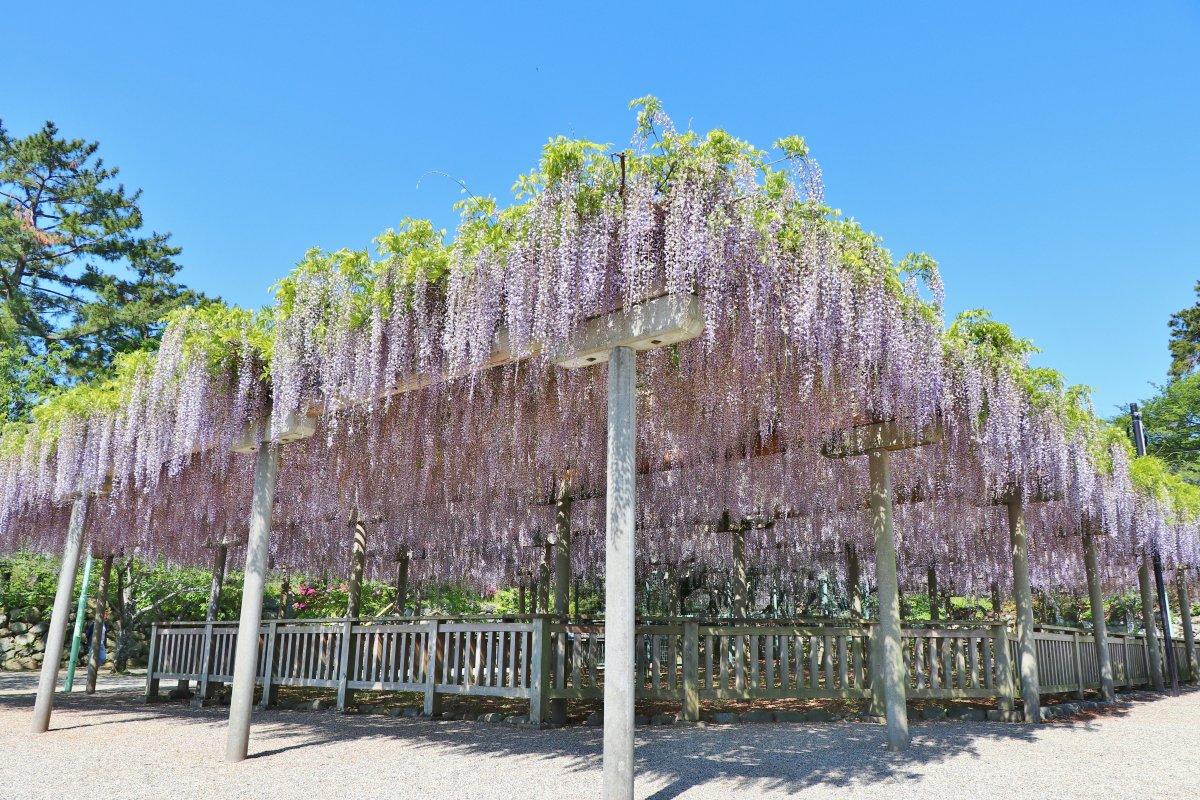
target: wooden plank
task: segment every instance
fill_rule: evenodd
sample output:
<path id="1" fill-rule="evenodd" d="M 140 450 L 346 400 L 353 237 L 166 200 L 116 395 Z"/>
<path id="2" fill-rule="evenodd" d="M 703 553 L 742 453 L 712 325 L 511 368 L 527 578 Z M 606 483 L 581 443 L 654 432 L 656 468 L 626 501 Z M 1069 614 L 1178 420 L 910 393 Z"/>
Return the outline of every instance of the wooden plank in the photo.
<path id="1" fill-rule="evenodd" d="M 746 688 L 745 661 L 746 661 L 745 642 L 745 636 L 739 635 L 734 638 L 734 649 L 736 661 L 735 664 L 735 687 L 738 692 L 745 692 Z"/>
<path id="2" fill-rule="evenodd" d="M 677 634 L 673 632 L 668 634 L 667 638 L 668 646 L 668 688 L 674 692 L 680 690 L 680 684 L 677 670 L 678 658 L 678 654 Z"/>
<path id="3" fill-rule="evenodd" d="M 956 638 L 942 638 L 942 651 L 941 655 L 942 663 L 942 689 L 953 689 L 956 685 L 956 677 L 953 670 L 953 655 Z"/>
<path id="4" fill-rule="evenodd" d="M 777 685 L 776 676 L 775 645 L 775 637 L 771 635 L 764 636 L 765 654 L 765 676 L 766 688 L 770 690 L 775 689 Z"/>
<path id="5" fill-rule="evenodd" d="M 819 655 L 818 648 L 818 638 L 814 635 L 808 635 L 809 661 L 809 675 L 808 684 L 809 688 L 815 690 L 820 688 L 820 684 L 818 664 Z"/>
<path id="6" fill-rule="evenodd" d="M 790 650 L 791 636 L 784 634 L 779 637 L 780 649 L 779 657 L 780 677 L 780 688 L 785 691 L 791 688 L 790 675 Z"/>
<path id="7" fill-rule="evenodd" d="M 755 689 L 759 688 L 760 671 L 760 662 L 759 658 L 761 641 L 761 636 L 756 634 L 749 637 L 750 678 L 749 685 L 750 689 Z"/>
<path id="8" fill-rule="evenodd" d="M 847 659 L 847 637 L 844 633 L 837 636 L 837 656 L 839 680 L 839 688 L 846 689 L 849 685 L 849 673 Z"/>

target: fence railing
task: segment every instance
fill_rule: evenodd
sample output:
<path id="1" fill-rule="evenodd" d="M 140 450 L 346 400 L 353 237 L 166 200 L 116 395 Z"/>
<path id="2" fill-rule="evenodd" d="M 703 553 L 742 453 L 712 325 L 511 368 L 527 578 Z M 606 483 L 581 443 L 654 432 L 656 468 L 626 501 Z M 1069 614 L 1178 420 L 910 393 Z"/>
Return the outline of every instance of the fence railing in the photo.
<path id="1" fill-rule="evenodd" d="M 550 701 L 602 698 L 605 666 L 604 624 L 597 621 L 569 621 L 541 615 L 510 618 L 402 618 L 265 621 L 259 629 L 257 676 L 264 707 L 273 703 L 279 685 L 336 689 L 338 708 L 345 708 L 354 691 L 423 692 L 425 713 L 435 714 L 444 695 L 492 696 L 528 700 L 534 719 L 543 719 Z M 638 698 L 681 703 L 685 720 L 698 717 L 700 701 L 830 698 L 871 699 L 876 626 L 868 622 L 798 621 L 705 622 L 686 619 L 639 623 L 635 641 L 635 688 Z M 901 634 L 909 697 L 928 700 L 995 699 L 1009 701 L 1019 696 L 1018 650 L 1014 635 L 1001 622 L 906 625 Z M 156 697 L 161 680 L 196 681 L 202 698 L 232 679 L 237 622 L 181 622 L 154 625 L 147 674 L 147 698 Z M 1100 687 L 1099 666 L 1092 634 L 1081 629 L 1041 626 L 1034 633 L 1041 693 L 1080 693 Z M 1117 631 L 1108 638 L 1116 687 L 1138 687 L 1151 683 L 1146 637 Z M 1194 681 L 1183 640 L 1174 640 L 1181 680 Z"/>

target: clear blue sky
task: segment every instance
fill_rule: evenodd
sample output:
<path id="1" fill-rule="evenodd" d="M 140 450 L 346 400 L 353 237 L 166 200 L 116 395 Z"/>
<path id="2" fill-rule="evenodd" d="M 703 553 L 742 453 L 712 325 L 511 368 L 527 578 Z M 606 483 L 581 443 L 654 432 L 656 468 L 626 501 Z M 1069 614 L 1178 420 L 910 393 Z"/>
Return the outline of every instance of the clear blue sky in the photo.
<path id="1" fill-rule="evenodd" d="M 1200 8 L 1196 3 L 908 3 L 904 4 L 780 3 L 778 8 L 674 3 L 517 5 L 494 3 L 408 9 L 392 4 L 288 2 L 268 11 L 243 3 L 54 4 L 54 16 L 34 4 L 7 4 L 0 25 L 4 56 L 0 116 L 13 134 L 24 134 L 51 118 L 69 135 L 95 139 L 129 185 L 143 187 L 146 220 L 183 246 L 186 282 L 237 303 L 257 306 L 268 302 L 267 288 L 311 246 L 360 247 L 404 216 L 425 216 L 452 228 L 459 187 L 429 169 L 460 176 L 474 192 L 507 197 L 513 178 L 535 162 L 540 144 L 555 133 L 625 144 L 633 127 L 626 101 L 647 92 L 661 96 L 678 126 L 721 127 L 765 146 L 782 134 L 802 133 L 823 166 L 829 200 L 884 237 L 895 253 L 926 249 L 942 263 L 950 313 L 984 305 L 1045 349 L 1039 361 L 1095 387 L 1099 411 L 1145 395 L 1166 373 L 1167 316 L 1190 302 L 1200 263 Z"/>

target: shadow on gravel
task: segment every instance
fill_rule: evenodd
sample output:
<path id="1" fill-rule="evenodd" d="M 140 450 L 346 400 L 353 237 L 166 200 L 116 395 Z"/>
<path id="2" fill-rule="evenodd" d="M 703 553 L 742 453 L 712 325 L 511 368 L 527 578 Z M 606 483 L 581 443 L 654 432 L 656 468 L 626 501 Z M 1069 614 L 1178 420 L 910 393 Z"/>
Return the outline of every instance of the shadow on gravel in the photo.
<path id="1" fill-rule="evenodd" d="M 979 742 L 1000 739 L 1033 742 L 1039 729 L 1017 724 L 954 721 L 913 723 L 911 748 L 902 753 L 886 752 L 884 726 L 850 722 L 651 726 L 637 728 L 637 770 L 640 777 L 667 784 L 651 796 L 653 800 L 669 800 L 685 793 L 689 788 L 720 778 L 759 788 L 796 792 L 815 785 L 846 786 L 853 783 L 892 781 L 915 777 L 919 766 L 977 752 Z M 600 768 L 602 729 L 580 726 L 543 731 L 522 725 L 444 720 L 392 718 L 383 715 L 273 710 L 255 712 L 251 746 L 262 746 L 250 758 L 263 759 L 333 743 L 393 739 L 409 747 L 428 748 L 468 755 L 556 759 L 566 770 L 591 770 Z M 184 700 L 144 704 L 140 696 L 126 691 L 92 694 L 58 695 L 55 708 L 73 712 L 60 730 L 98 725 L 131 726 L 131 732 L 142 719 L 170 719 L 182 725 L 225 726 L 227 708 L 192 709 Z M 1047 724 L 1069 725 L 1085 736 L 1097 718 L 1126 715 L 1135 703 L 1123 700 L 1105 710 Z M 15 710 L 32 706 L 32 693 L 0 696 L 0 707 Z M 1136 696 L 1136 702 L 1159 700 L 1161 696 L 1145 693 Z M 122 735 L 117 729 L 106 735 Z"/>

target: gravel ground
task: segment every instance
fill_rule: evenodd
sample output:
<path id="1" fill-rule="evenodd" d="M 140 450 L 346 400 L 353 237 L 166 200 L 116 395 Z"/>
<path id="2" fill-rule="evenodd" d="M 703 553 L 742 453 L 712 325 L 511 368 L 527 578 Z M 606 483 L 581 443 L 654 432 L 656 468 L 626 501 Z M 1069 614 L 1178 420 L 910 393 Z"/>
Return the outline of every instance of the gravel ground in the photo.
<path id="1" fill-rule="evenodd" d="M 538 731 L 510 725 L 338 715 L 330 712 L 273 711 L 256 714 L 249 761 L 232 766 L 222 761 L 226 709 L 193 710 L 184 703 L 141 704 L 139 679 L 101 677 L 105 690 L 91 697 L 78 693 L 58 699 L 50 733 L 34 737 L 27 730 L 37 675 L 0 673 L 0 784 L 9 798 L 54 798 L 96 790 L 113 797 L 234 798 L 521 798 L 592 798 L 599 797 L 601 732 L 593 727 Z M 1050 723 L 1036 729 L 1012 724 L 944 722 L 915 724 L 912 748 L 902 755 L 885 752 L 883 727 L 852 723 L 735 725 L 638 729 L 638 797 L 652 800 L 745 797 L 1018 799 L 1123 797 L 1192 798 L 1199 796 L 1200 690 L 1174 698 L 1142 699 L 1087 718 Z"/>

